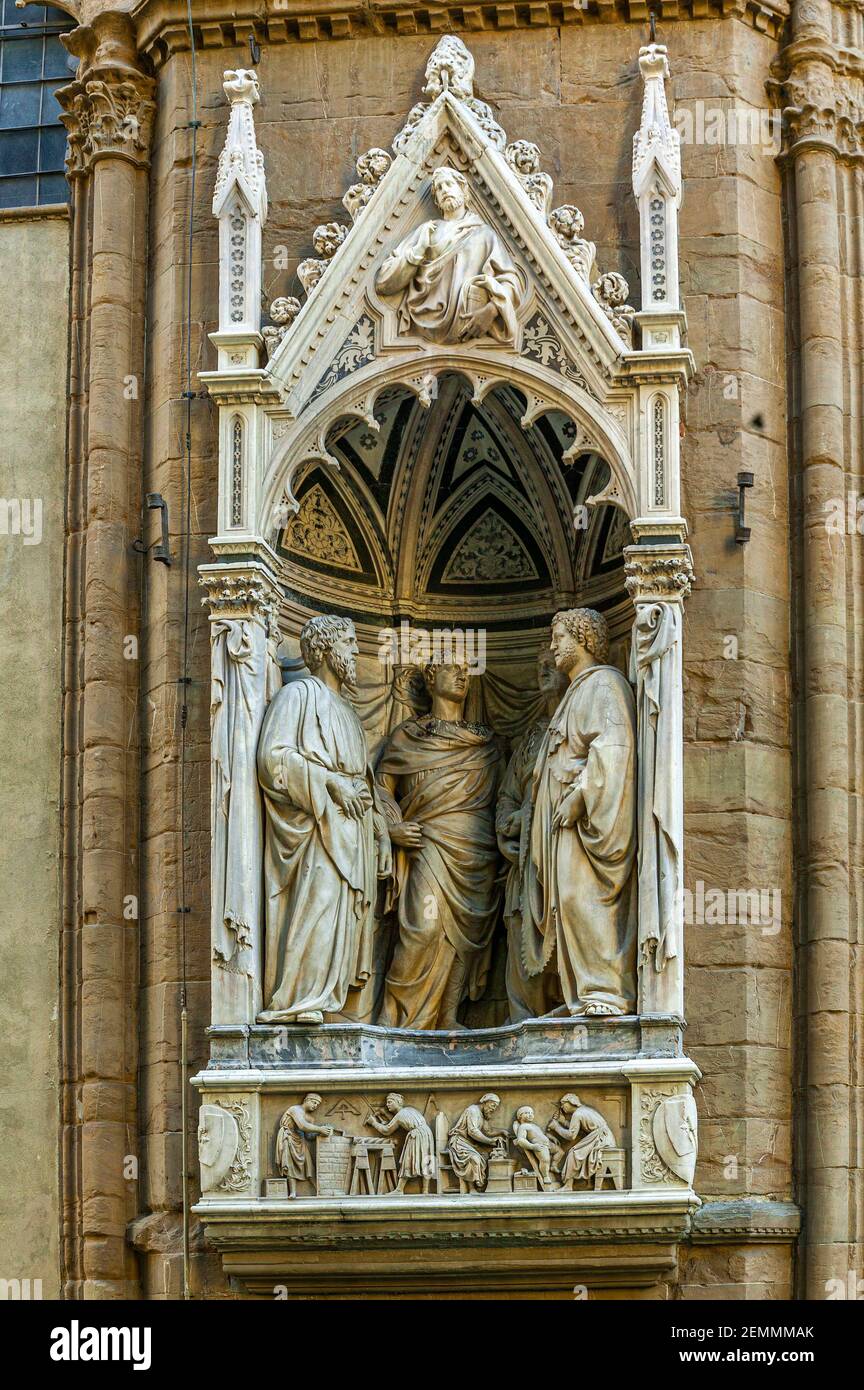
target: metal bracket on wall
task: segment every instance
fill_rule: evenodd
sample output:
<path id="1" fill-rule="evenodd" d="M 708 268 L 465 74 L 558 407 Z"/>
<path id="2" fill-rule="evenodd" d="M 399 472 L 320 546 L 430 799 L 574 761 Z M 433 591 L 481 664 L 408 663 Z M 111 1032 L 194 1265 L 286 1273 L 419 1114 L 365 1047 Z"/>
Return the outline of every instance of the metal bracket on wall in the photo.
<path id="1" fill-rule="evenodd" d="M 751 536 L 751 528 L 745 525 L 745 490 L 754 486 L 754 476 L 752 472 L 740 471 L 737 476 L 738 494 L 738 511 L 735 532 L 735 543 L 742 544 L 748 542 Z"/>
<path id="2" fill-rule="evenodd" d="M 169 545 L 168 510 L 167 504 L 161 494 L 154 493 L 146 495 L 146 501 L 148 509 L 159 509 L 161 514 L 161 541 L 156 546 L 153 552 L 153 559 L 170 567 L 172 562 Z"/>

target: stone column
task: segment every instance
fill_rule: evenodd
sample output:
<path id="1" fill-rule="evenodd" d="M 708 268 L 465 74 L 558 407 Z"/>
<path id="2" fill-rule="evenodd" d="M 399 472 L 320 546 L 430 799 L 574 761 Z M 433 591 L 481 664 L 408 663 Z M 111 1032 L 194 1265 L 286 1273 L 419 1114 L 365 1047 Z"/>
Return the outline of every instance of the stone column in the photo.
<path id="1" fill-rule="evenodd" d="M 67 751 L 77 764 L 74 776 L 76 830 L 67 843 L 78 861 L 67 874 L 65 977 L 68 992 L 65 1028 L 74 1028 L 80 1040 L 75 1051 L 65 1046 L 65 1059 L 75 1070 L 64 1078 L 75 1099 L 65 1118 L 78 1127 L 75 1140 L 64 1144 L 68 1226 L 77 1232 L 66 1250 L 66 1293 L 91 1298 L 127 1297 L 135 1290 L 135 1269 L 124 1235 L 135 1210 L 136 1104 L 136 1011 L 138 944 L 138 797 L 137 658 L 139 563 L 133 544 L 141 529 L 140 395 L 143 378 L 148 152 L 154 107 L 152 80 L 141 70 L 130 20 L 110 13 L 75 31 L 63 41 L 81 61 L 78 79 L 58 92 L 69 137 L 68 172 L 73 183 L 74 251 L 73 296 L 89 316 L 88 335 L 75 354 L 70 439 L 80 444 L 77 506 L 70 510 L 70 526 L 81 525 L 76 544 L 77 570 L 69 575 L 71 611 L 77 611 L 67 669 L 76 676 L 66 720 Z M 89 245 L 80 223 L 89 216 Z"/>
<path id="2" fill-rule="evenodd" d="M 845 372 L 855 368 L 844 360 L 841 219 L 849 216 L 838 197 L 842 140 L 855 128 L 842 118 L 849 103 L 836 89 L 839 56 L 832 39 L 832 5 L 826 0 L 795 6 L 793 41 L 785 53 L 789 169 L 797 256 L 800 411 L 797 492 L 800 523 L 800 692 L 802 818 L 799 953 L 805 1045 L 805 1089 L 799 1146 L 805 1214 L 805 1298 L 824 1300 L 829 1279 L 844 1279 L 854 1265 L 851 1227 L 855 1202 L 849 1171 L 855 1157 L 852 1027 L 852 882 L 850 878 L 850 786 L 847 555 L 847 538 L 825 525 L 833 503 L 844 501 L 847 484 L 844 431 Z"/>
<path id="3" fill-rule="evenodd" d="M 263 810 L 256 769 L 257 742 L 267 705 L 281 685 L 281 672 L 276 655 L 279 639 L 277 620 L 279 589 L 269 569 L 258 561 L 200 566 L 200 584 L 207 590 L 211 633 L 211 1024 L 232 1027 L 253 1023 L 262 1008 L 263 962 Z"/>
<path id="4" fill-rule="evenodd" d="M 636 609 L 631 655 L 631 679 L 636 684 L 638 764 L 639 1013 L 683 1016 L 683 743 L 682 608 L 693 578 L 689 546 L 673 543 L 630 546 L 625 549 L 625 582 Z"/>

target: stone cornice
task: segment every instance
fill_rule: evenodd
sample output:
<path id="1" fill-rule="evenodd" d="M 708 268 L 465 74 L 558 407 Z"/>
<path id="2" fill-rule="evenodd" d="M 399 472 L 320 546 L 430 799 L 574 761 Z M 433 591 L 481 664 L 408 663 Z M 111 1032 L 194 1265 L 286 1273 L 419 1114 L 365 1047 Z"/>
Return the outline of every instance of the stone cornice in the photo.
<path id="1" fill-rule="evenodd" d="M 210 0 L 206 6 L 196 5 L 195 27 L 197 43 L 203 48 L 245 45 L 251 33 L 263 44 L 354 38 L 367 34 L 383 35 L 465 33 L 560 25 L 648 21 L 648 0 L 564 0 L 541 3 L 412 4 L 399 0 L 262 0 Z M 791 11 L 788 0 L 664 0 L 662 23 L 736 16 L 759 31 L 778 36 Z M 141 0 L 132 12 L 140 47 L 158 67 L 175 52 L 189 48 L 185 0 Z"/>

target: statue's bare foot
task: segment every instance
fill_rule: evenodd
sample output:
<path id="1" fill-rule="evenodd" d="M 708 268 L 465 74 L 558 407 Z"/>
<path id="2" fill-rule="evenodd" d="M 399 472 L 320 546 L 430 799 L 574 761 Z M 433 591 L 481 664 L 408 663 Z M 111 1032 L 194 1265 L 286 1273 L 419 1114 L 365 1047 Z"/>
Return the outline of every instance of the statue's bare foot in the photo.
<path id="1" fill-rule="evenodd" d="M 585 1016 L 601 1017 L 610 1016 L 621 1016 L 622 1012 L 617 1006 L 601 1002 L 594 1002 L 586 1005 L 585 1012 Z"/>
<path id="2" fill-rule="evenodd" d="M 296 1015 L 296 1023 L 323 1024 L 323 1012 L 314 1010 L 300 1013 Z"/>

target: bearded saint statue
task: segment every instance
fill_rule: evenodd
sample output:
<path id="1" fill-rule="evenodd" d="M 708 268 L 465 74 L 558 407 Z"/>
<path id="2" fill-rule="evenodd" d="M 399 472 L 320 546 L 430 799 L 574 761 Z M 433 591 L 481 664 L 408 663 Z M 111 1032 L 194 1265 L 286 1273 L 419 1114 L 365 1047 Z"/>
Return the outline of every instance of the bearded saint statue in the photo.
<path id="1" fill-rule="evenodd" d="M 344 618 L 321 616 L 307 621 L 300 633 L 300 650 L 310 674 L 283 687 L 275 696 L 264 719 L 258 749 L 258 773 L 266 807 L 265 880 L 266 914 L 264 1009 L 258 1019 L 265 1023 L 321 1024 L 326 1016 L 356 1016 L 360 1011 L 361 992 L 372 973 L 376 870 L 383 877 L 390 873 L 390 848 L 384 820 L 375 808 L 375 790 L 363 728 L 353 708 L 341 694 L 343 681 L 355 681 L 357 645 L 353 622 Z"/>

